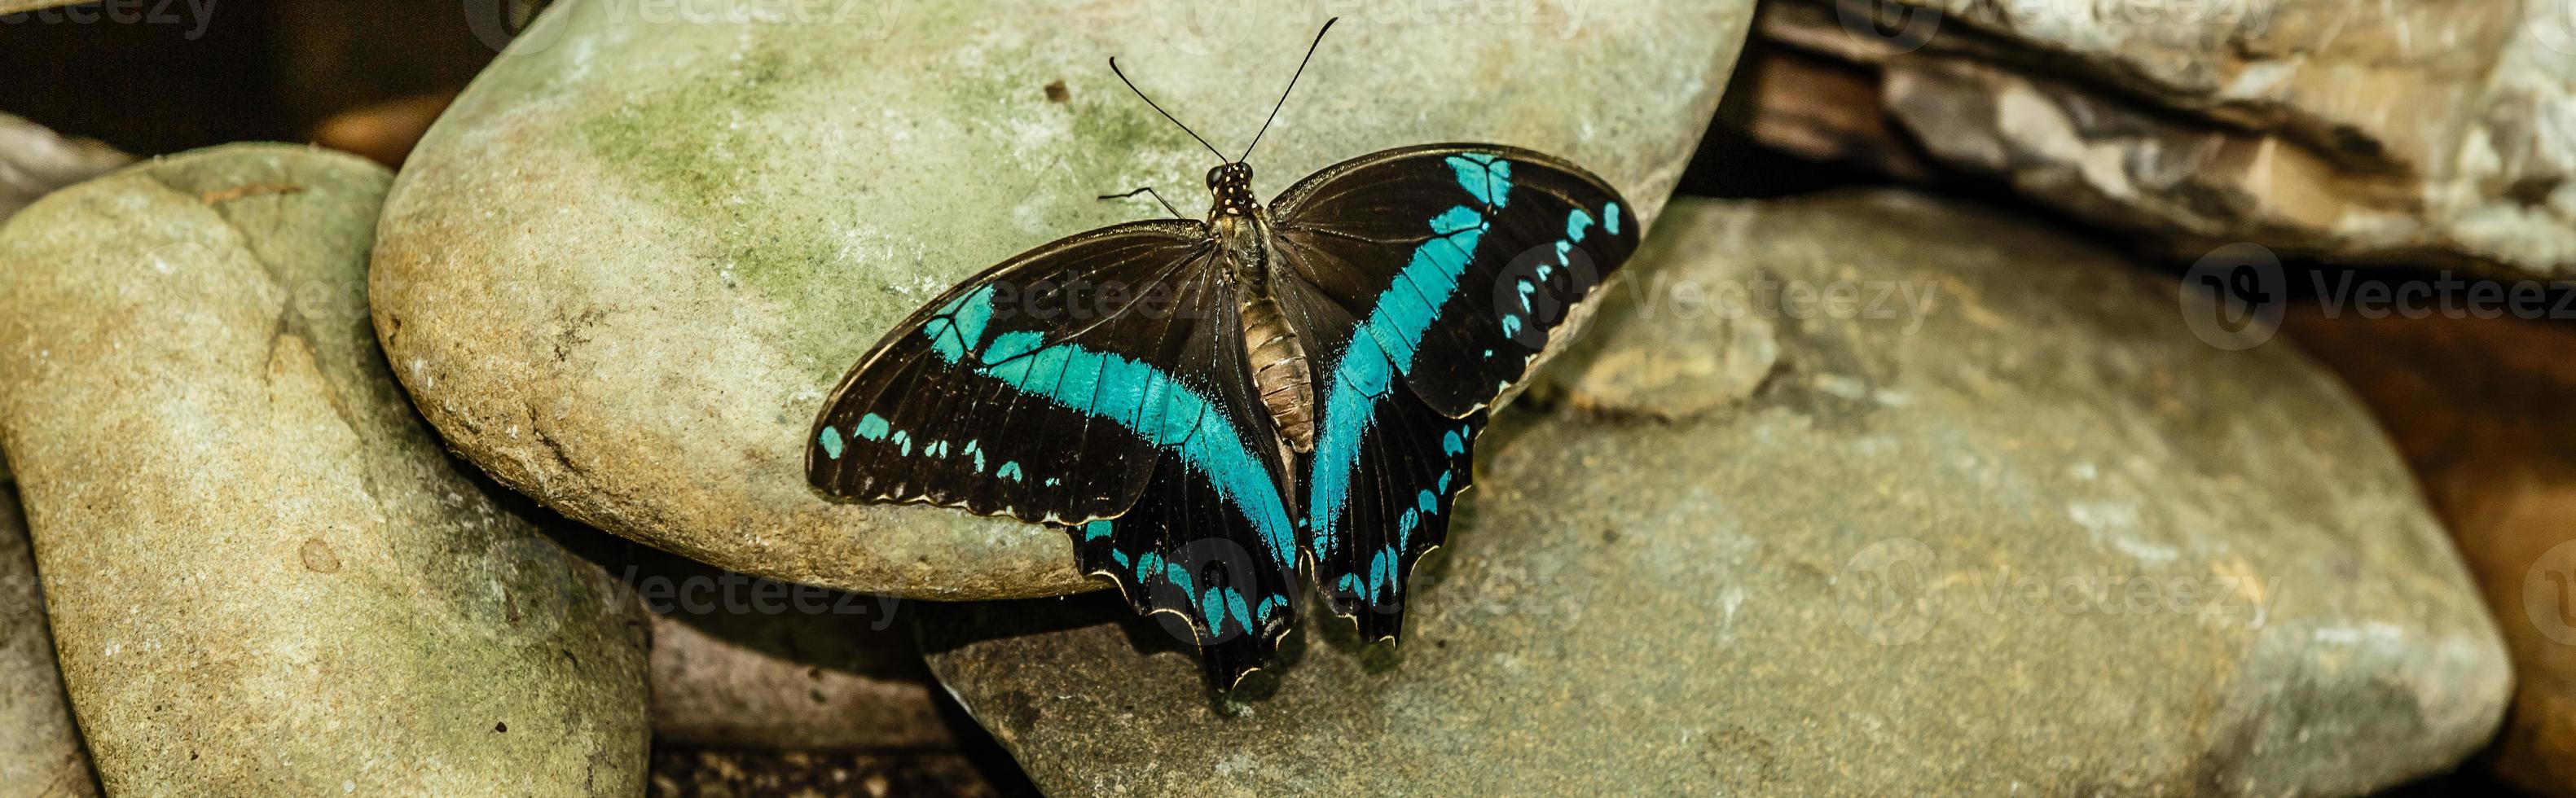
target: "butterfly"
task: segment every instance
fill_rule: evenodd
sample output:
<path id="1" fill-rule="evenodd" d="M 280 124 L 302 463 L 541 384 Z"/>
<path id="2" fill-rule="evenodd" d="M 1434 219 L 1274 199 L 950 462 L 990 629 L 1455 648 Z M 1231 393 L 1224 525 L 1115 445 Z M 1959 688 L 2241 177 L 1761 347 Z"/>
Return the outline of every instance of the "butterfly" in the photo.
<path id="1" fill-rule="evenodd" d="M 1230 159 L 1136 89 L 1136 93 L 1222 160 L 1205 177 L 1213 201 L 1208 216 L 1131 222 L 1079 233 L 1007 259 L 941 294 L 885 335 L 830 393 L 808 440 L 807 479 L 822 495 L 844 501 L 927 503 L 1057 526 L 1070 534 L 1081 569 L 1112 578 L 1137 613 L 1170 615 L 1198 647 L 1211 685 L 1225 690 L 1268 661 L 1302 609 L 1301 574 L 1311 573 L 1332 612 L 1352 618 L 1369 641 L 1396 637 L 1413 564 L 1445 539 L 1457 495 L 1471 484 L 1473 448 L 1495 397 L 1523 376 L 1567 311 L 1630 257 L 1640 234 L 1629 204 L 1601 178 L 1552 155 L 1495 144 L 1436 144 L 1375 151 L 1316 172 L 1262 205 L 1252 193 L 1251 146 Z"/>

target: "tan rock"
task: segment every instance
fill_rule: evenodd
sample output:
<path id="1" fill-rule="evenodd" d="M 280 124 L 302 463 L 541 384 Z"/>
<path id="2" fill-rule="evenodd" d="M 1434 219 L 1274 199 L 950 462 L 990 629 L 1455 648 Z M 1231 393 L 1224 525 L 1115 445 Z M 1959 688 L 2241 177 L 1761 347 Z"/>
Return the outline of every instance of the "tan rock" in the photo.
<path id="1" fill-rule="evenodd" d="M 2576 11 L 2560 0 L 2508 0 L 2370 5 L 2326 0 L 2217 0 L 2210 2 L 2051 0 L 1995 4 L 1962 0 L 1893 0 L 1877 6 L 1883 26 L 1868 26 L 1870 3 L 1781 0 L 1764 19 L 1763 35 L 1797 48 L 1878 66 L 1886 72 L 1881 102 L 1889 115 L 1942 164 L 2004 178 L 2022 192 L 2099 224 L 2148 232 L 2177 252 L 2195 252 L 2247 240 L 2291 254 L 2376 263 L 2444 262 L 2558 276 L 2576 274 Z"/>
<path id="2" fill-rule="evenodd" d="M 598 569 L 569 555 L 443 452 L 389 377 L 361 305 L 365 256 L 389 174 L 358 159 L 300 147 L 244 144 L 159 160 L 48 196 L 0 228 L 0 436 L 24 493 L 65 683 L 105 788 L 122 794 L 434 794 L 631 795 L 642 789 L 646 750 L 644 621 Z"/>

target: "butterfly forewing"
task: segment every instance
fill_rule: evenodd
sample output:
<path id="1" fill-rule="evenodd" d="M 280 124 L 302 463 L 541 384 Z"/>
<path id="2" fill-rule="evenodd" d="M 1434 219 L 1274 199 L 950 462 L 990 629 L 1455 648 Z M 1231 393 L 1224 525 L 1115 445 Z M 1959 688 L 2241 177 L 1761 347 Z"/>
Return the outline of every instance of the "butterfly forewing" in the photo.
<path id="1" fill-rule="evenodd" d="M 1294 278 L 1281 281 L 1281 301 L 1318 367 L 1318 442 L 1297 490 L 1305 500 L 1308 545 L 1337 611 L 1357 615 L 1371 637 L 1393 636 L 1399 627 L 1404 586 L 1415 560 L 1444 539 L 1454 495 L 1469 483 L 1473 440 L 1483 427 L 1482 409 L 1505 387 L 1521 378 L 1567 311 L 1627 259 L 1638 241 L 1632 211 L 1613 189 L 1587 172 L 1550 156 L 1514 148 L 1467 143 L 1388 150 L 1325 169 L 1284 192 L 1271 207 L 1277 250 Z"/>
<path id="2" fill-rule="evenodd" d="M 876 502 L 919 501 L 1036 521 L 1077 522 L 1126 512 L 1143 490 L 1155 446 L 1086 412 L 1087 395 L 1067 402 L 1095 372 L 1019 362 L 1044 344 L 1071 344 L 1137 359 L 1156 359 L 1182 350 L 1208 313 L 1185 306 L 1170 277 L 1206 256 L 1204 240 L 1188 222 L 1125 224 L 1064 239 L 1019 256 L 953 288 L 887 334 L 833 392 L 808 441 L 808 481 L 829 496 Z M 1075 286 L 1162 286 L 1161 309 L 1129 296 L 1114 306 Z"/>
<path id="3" fill-rule="evenodd" d="M 1402 333 L 1406 322 L 1428 319 L 1411 351 L 1404 380 L 1445 415 L 1462 417 L 1523 375 L 1567 310 L 1624 263 L 1639 241 L 1632 208 L 1606 183 L 1572 164 L 1531 150 L 1483 144 L 1447 144 L 1388 150 L 1326 168 L 1282 193 L 1271 207 L 1279 248 L 1314 296 L 1365 322 L 1374 310 L 1381 333 Z M 1336 353 L 1352 327 L 1305 330 Z"/>

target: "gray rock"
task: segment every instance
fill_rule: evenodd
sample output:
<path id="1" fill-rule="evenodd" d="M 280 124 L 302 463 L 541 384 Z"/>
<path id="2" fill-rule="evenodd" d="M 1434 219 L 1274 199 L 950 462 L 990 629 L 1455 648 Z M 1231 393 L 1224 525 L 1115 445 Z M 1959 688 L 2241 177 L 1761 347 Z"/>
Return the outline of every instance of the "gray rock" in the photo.
<path id="1" fill-rule="evenodd" d="M 364 258 L 389 174 L 353 157 L 282 145 L 241 145 L 158 160 L 47 196 L 0 228 L 0 432 L 27 507 L 65 684 L 105 788 L 125 794 L 404 794 L 633 795 L 642 789 L 647 729 L 643 618 L 599 569 L 572 557 L 525 519 L 531 508 L 485 486 L 444 454 L 387 373 L 362 304 Z"/>
<path id="2" fill-rule="evenodd" d="M 98 788 L 70 712 L 55 659 L 23 516 L 4 464 L 0 462 L 0 796 L 97 796 Z"/>
<path id="3" fill-rule="evenodd" d="M 861 591 L 931 598 L 1038 596 L 1099 586 L 1074 572 L 1070 543 L 1057 531 L 935 508 L 833 505 L 804 483 L 803 450 L 826 391 L 888 328 L 938 291 L 1008 255 L 1081 230 L 1160 214 L 1149 202 L 1101 203 L 1094 195 L 1155 184 L 1190 213 L 1204 207 L 1203 174 L 1215 159 L 1122 88 L 1104 63 L 1113 54 L 1159 101 L 1229 148 L 1246 144 L 1322 16 L 1260 3 L 1187 4 L 1163 0 L 816 3 L 581 1 L 557 3 L 450 109 L 413 154 L 390 199 L 373 268 L 375 319 L 399 377 L 454 448 L 502 481 L 581 521 L 732 570 Z M 1751 13 L 1744 0 L 1621 0 L 1607 2 L 1353 8 L 1254 157 L 1265 197 L 1318 167 L 1389 146 L 1445 140 L 1494 140 L 1558 153 L 1603 174 L 1650 215 L 1675 182 L 1717 100 Z"/>
<path id="4" fill-rule="evenodd" d="M 1763 35 L 1794 47 L 1878 66 L 1884 111 L 1938 162 L 2003 178 L 2030 196 L 2101 224 L 2146 232 L 2176 251 L 2196 255 L 2229 242 L 2250 241 L 2292 254 L 2355 262 L 2503 267 L 2543 276 L 2576 275 L 2576 6 L 2556 1 L 2480 0 L 2442 4 L 2357 4 L 2335 0 L 2220 0 L 2212 2 L 2045 0 L 1999 4 L 1962 0 L 1781 0 L 1763 24 Z M 1892 36 L 1865 24 L 1871 8 L 1891 22 Z"/>
<path id="5" fill-rule="evenodd" d="M 2170 280 L 2133 275 L 2114 257 L 2035 228 L 1897 193 L 1759 204 L 1677 202 L 1594 329 L 1532 391 L 1558 409 L 1498 421 L 1444 558 L 1423 566 L 1400 650 L 1357 647 L 1343 621 L 1310 623 L 1267 693 L 1214 703 L 1174 637 L 1102 600 L 963 605 L 921 620 L 934 672 L 1053 794 L 2353 794 L 2450 767 L 2495 729 L 2511 682 L 2496 628 L 2388 443 L 2334 379 L 2283 345 L 2229 353 L 2193 338 Z"/>

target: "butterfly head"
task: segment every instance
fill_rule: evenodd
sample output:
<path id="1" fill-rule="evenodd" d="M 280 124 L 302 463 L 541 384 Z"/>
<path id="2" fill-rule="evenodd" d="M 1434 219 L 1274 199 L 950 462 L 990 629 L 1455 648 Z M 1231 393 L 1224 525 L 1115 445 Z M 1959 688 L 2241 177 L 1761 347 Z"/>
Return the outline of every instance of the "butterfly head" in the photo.
<path id="1" fill-rule="evenodd" d="M 1212 216 L 1244 216 L 1254 214 L 1259 208 L 1251 188 L 1252 170 L 1248 164 L 1238 161 L 1223 164 L 1210 169 L 1206 179 L 1213 198 Z"/>

